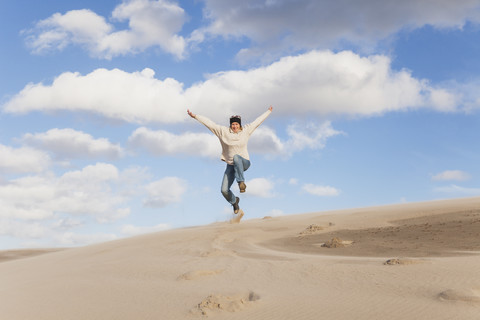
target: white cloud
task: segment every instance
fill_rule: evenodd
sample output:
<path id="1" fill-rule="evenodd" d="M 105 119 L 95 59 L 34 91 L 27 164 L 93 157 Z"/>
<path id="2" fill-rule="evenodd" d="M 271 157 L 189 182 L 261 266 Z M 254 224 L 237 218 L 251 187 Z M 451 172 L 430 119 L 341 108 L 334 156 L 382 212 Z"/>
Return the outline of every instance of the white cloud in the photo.
<path id="1" fill-rule="evenodd" d="M 186 192 L 187 188 L 187 183 L 182 179 L 175 177 L 167 177 L 148 184 L 145 188 L 147 193 L 147 197 L 144 201 L 144 205 L 148 207 L 160 208 L 168 205 L 172 203 L 177 203 L 181 201 L 181 196 Z"/>
<path id="2" fill-rule="evenodd" d="M 192 133 L 188 132 L 180 135 L 176 135 L 163 130 L 154 131 L 144 127 L 142 127 L 135 130 L 129 138 L 128 141 L 129 145 L 135 148 L 143 149 L 155 155 L 161 156 L 166 155 L 174 155 L 178 154 L 219 158 L 221 153 L 221 149 L 219 141 L 214 135 L 207 133 Z"/>
<path id="3" fill-rule="evenodd" d="M 253 47 L 240 50 L 239 59 L 247 59 L 252 56 L 261 56 L 265 58 L 278 58 L 274 52 L 291 52 L 339 46 L 343 43 L 350 43 L 366 48 L 372 48 L 377 41 L 385 38 L 403 29 L 413 29 L 428 25 L 440 28 L 461 28 L 467 21 L 480 22 L 480 16 L 477 0 L 443 1 L 418 1 L 414 0 L 402 1 L 388 0 L 380 2 L 371 0 L 359 2 L 331 1 L 326 0 L 268 1 L 205 0 L 204 19 L 209 25 L 200 26 L 186 39 L 179 34 L 188 19 L 187 13 L 177 2 L 169 0 L 125 0 L 114 9 L 108 23 L 106 18 L 88 9 L 69 11 L 63 14 L 57 13 L 37 23 L 33 29 L 25 31 L 27 43 L 35 54 L 56 50 L 61 50 L 70 45 L 77 45 L 83 47 L 94 57 L 110 59 L 119 55 L 134 54 L 144 51 L 151 47 L 158 48 L 180 59 L 184 58 L 189 45 L 193 46 L 204 41 L 210 37 L 221 36 L 229 39 L 233 37 L 250 39 Z M 123 23 L 128 22 L 128 28 L 119 31 L 115 27 L 115 22 Z"/>
<path id="4" fill-rule="evenodd" d="M 274 106 L 274 114 L 284 116 L 328 117 L 337 115 L 344 116 L 370 116 L 392 111 L 398 111 L 426 107 L 441 110 L 449 109 L 445 100 L 439 105 L 439 99 L 431 99 L 432 93 L 443 92 L 445 97 L 450 95 L 444 90 L 430 87 L 427 82 L 414 79 L 407 70 L 393 71 L 390 67 L 390 58 L 379 55 L 362 57 L 349 51 L 335 53 L 328 51 L 313 51 L 294 57 L 286 57 L 268 66 L 246 71 L 231 71 L 214 74 L 205 82 L 196 84 L 186 90 L 185 95 L 192 106 L 200 106 L 217 121 L 239 110 L 248 117 L 257 117 L 258 108 L 268 101 Z M 447 101 L 456 100 L 452 98 Z"/>
<path id="5" fill-rule="evenodd" d="M 22 221 L 16 221 L 12 219 L 4 218 L 0 217 L 0 235 L 5 236 L 10 236 L 20 238 L 27 238 L 34 239 L 41 238 L 49 234 L 49 229 L 37 222 L 30 222 L 26 223 Z"/>
<path id="6" fill-rule="evenodd" d="M 9 218 L 13 218 L 25 220 L 40 220 L 52 218 L 54 213 L 49 202 L 55 198 L 55 188 L 51 181 L 47 178 L 37 177 L 25 177 L 13 180 L 5 184 L 0 185 L 0 217 Z"/>
<path id="7" fill-rule="evenodd" d="M 453 194 L 462 195 L 472 196 L 476 196 L 480 195 L 480 188 L 468 188 L 455 185 L 449 185 L 451 186 L 444 187 L 440 187 L 434 188 L 434 191 L 437 192 Z"/>
<path id="8" fill-rule="evenodd" d="M 210 20 L 211 24 L 197 32 L 228 37 L 234 36 L 250 38 L 256 47 L 242 50 L 240 54 L 244 60 L 249 56 L 269 56 L 273 52 L 283 50 L 315 49 L 338 46 L 343 42 L 349 42 L 366 48 L 371 47 L 379 40 L 383 39 L 403 29 L 413 29 L 428 25 L 440 28 L 460 28 L 469 20 L 475 22 L 480 22 L 480 9 L 476 0 L 443 1 L 419 1 L 415 0 L 399 1 L 393 0 L 377 1 L 373 0 L 363 1 L 331 1 L 327 0 L 265 1 L 205 0 L 205 14 Z"/>
<path id="9" fill-rule="evenodd" d="M 249 151 L 270 156 L 277 156 L 290 157 L 293 153 L 308 149 L 316 150 L 325 148 L 327 139 L 343 133 L 334 129 L 329 121 L 324 122 L 319 124 L 315 123 L 308 123 L 304 124 L 296 123 L 287 126 L 288 140 L 283 140 L 278 137 L 274 131 L 267 126 L 259 127 L 251 137 L 249 145 Z"/>
<path id="10" fill-rule="evenodd" d="M 14 148 L 0 144 L 0 171 L 20 173 L 41 172 L 47 169 L 51 163 L 50 157 L 44 152 L 28 147 Z"/>
<path id="11" fill-rule="evenodd" d="M 85 9 L 83 10 L 76 10 L 70 11 L 63 15 L 59 13 L 55 13 L 50 17 L 37 23 L 35 29 L 24 31 L 27 36 L 27 43 L 32 49 L 33 53 L 41 53 L 56 49 L 59 50 L 63 49 L 71 43 L 73 43 L 86 46 L 89 50 L 97 51 L 96 44 L 112 30 L 112 26 L 107 23 L 103 17 L 99 16 L 90 10 Z"/>
<path id="12" fill-rule="evenodd" d="M 129 201 L 134 197 L 153 196 L 147 192 L 148 187 L 160 186 L 154 182 L 146 187 L 145 182 L 152 178 L 144 168 L 128 168 L 120 172 L 114 165 L 102 163 L 87 166 L 80 170 L 70 171 L 58 176 L 50 172 L 34 176 L 28 176 L 1 182 L 0 187 L 0 236 L 10 237 L 27 240 L 23 245 L 38 247 L 84 245 L 99 242 L 114 240 L 117 236 L 111 233 L 101 233 L 85 234 L 77 232 L 80 227 L 84 227 L 89 220 L 93 219 L 101 223 L 109 223 L 125 217 L 130 214 Z M 163 206 L 178 200 L 178 188 L 183 186 L 181 181 L 167 178 L 162 180 L 165 184 L 159 187 L 167 188 L 166 195 L 163 199 Z M 150 228 L 127 226 L 122 229 L 122 233 L 131 235 L 140 233 L 168 229 L 168 225 L 160 225 Z M 160 201 L 158 197 L 152 200 Z"/>
<path id="13" fill-rule="evenodd" d="M 276 196 L 273 192 L 274 187 L 274 183 L 270 180 L 265 178 L 256 178 L 249 180 L 246 182 L 247 186 L 247 190 L 249 195 L 255 196 L 263 198 L 270 198 Z"/>
<path id="14" fill-rule="evenodd" d="M 310 123 L 303 125 L 294 124 L 287 127 L 287 132 L 290 137 L 286 144 L 287 149 L 292 151 L 289 152 L 304 150 L 303 149 L 307 148 L 315 150 L 316 149 L 320 149 L 325 147 L 326 140 L 329 138 L 343 133 L 334 129 L 329 121 L 318 124 L 314 123 Z"/>
<path id="15" fill-rule="evenodd" d="M 85 245 L 117 239 L 116 235 L 107 233 L 87 234 L 78 234 L 67 230 L 78 226 L 79 222 L 72 219 L 62 219 L 51 225 L 37 221 L 26 221 L 4 218 L 0 218 L 0 236 L 13 237 L 18 239 L 22 239 L 23 246 L 28 248 L 37 247 L 63 247 L 75 245 Z"/>
<path id="16" fill-rule="evenodd" d="M 59 129 L 55 128 L 43 133 L 32 134 L 28 133 L 23 136 L 22 141 L 30 145 L 32 145 L 51 152 L 63 158 L 99 157 L 105 157 L 111 159 L 120 158 L 123 154 L 123 149 L 117 144 L 112 144 L 108 139 L 104 138 L 95 139 L 89 134 L 71 129 Z"/>
<path id="17" fill-rule="evenodd" d="M 141 234 L 150 233 L 167 230 L 171 227 L 167 224 L 158 224 L 160 225 L 152 226 L 142 226 L 126 225 L 122 226 L 121 230 L 122 234 L 129 236 L 139 235 Z"/>
<path id="18" fill-rule="evenodd" d="M 112 21 L 128 22 L 129 28 L 125 30 L 116 31 L 114 26 L 106 22 L 105 18 L 87 9 L 69 11 L 65 14 L 55 13 L 50 17 L 37 23 L 33 29 L 25 31 L 27 43 L 34 53 L 42 53 L 54 50 L 61 50 L 71 44 L 81 46 L 88 50 L 91 56 L 101 58 L 110 59 L 117 56 L 141 52 L 151 47 L 158 47 L 180 59 L 184 58 L 186 46 L 186 40 L 177 34 L 181 29 L 186 20 L 186 15 L 183 9 L 173 2 L 168 0 L 130 0 L 122 3 L 116 7 L 112 13 Z"/>
<path id="19" fill-rule="evenodd" d="M 471 177 L 468 173 L 460 170 L 447 170 L 433 176 L 431 180 L 438 181 L 451 181 L 453 180 L 458 181 L 462 181 L 469 180 Z"/>
<path id="20" fill-rule="evenodd" d="M 284 141 L 279 138 L 274 130 L 265 125 L 259 127 L 251 137 L 249 144 L 249 152 L 256 153 L 274 157 L 277 156 L 289 157 L 295 152 L 301 151 L 306 148 L 313 149 L 321 149 L 325 147 L 326 140 L 331 137 L 343 133 L 333 129 L 330 122 L 325 122 L 319 125 L 311 123 L 302 125 L 297 123 L 288 126 L 287 131 L 289 138 Z M 142 149 L 147 151 L 152 154 L 159 156 L 181 154 L 214 158 L 218 158 L 221 152 L 220 144 L 217 138 L 213 134 L 207 133 L 194 133 L 188 132 L 178 135 L 173 134 L 163 130 L 152 130 L 142 127 L 135 130 L 129 138 L 127 143 L 133 148 Z"/>
<path id="21" fill-rule="evenodd" d="M 285 146 L 285 142 L 280 139 L 277 135 L 275 131 L 266 125 L 262 125 L 256 129 L 254 133 L 251 137 L 249 141 L 249 151 L 255 153 L 263 154 L 268 155 L 282 155 L 286 153 Z"/>
<path id="22" fill-rule="evenodd" d="M 439 111 L 453 110 L 457 104 L 452 104 L 459 98 L 445 90 L 431 87 L 427 82 L 415 79 L 406 71 L 395 71 L 390 68 L 390 58 L 379 55 L 362 57 L 349 51 L 335 53 L 328 51 L 314 51 L 298 56 L 286 57 L 268 66 L 244 71 L 229 71 L 212 74 L 203 82 L 194 84 L 185 91 L 181 83 L 173 79 L 157 80 L 152 69 L 130 73 L 116 69 L 110 70 L 98 69 L 84 76 L 77 73 L 66 72 L 57 77 L 51 85 L 29 84 L 19 93 L 3 105 L 3 111 L 11 113 L 25 113 L 33 111 L 51 111 L 55 110 L 86 111 L 100 114 L 106 117 L 137 123 L 155 122 L 174 123 L 185 121 L 188 117 L 185 112 L 187 107 L 196 113 L 205 115 L 218 123 L 224 123 L 231 114 L 238 114 L 240 109 L 244 119 L 255 119 L 259 114 L 259 108 L 273 104 L 275 116 L 321 118 L 336 116 L 369 116 L 382 114 L 386 112 L 406 110 L 417 108 L 432 108 Z"/>
<path id="23" fill-rule="evenodd" d="M 61 218 L 55 221 L 51 226 L 54 229 L 63 231 L 72 229 L 83 225 L 83 222 L 77 219 L 74 219 L 70 217 L 65 217 L 67 218 Z"/>
<path id="24" fill-rule="evenodd" d="M 52 218 L 58 213 L 77 215 L 90 215 L 100 222 L 106 222 L 124 217 L 130 213 L 130 209 L 124 205 L 128 199 L 114 190 L 120 180 L 120 174 L 115 166 L 103 163 L 98 163 L 94 165 L 89 165 L 81 170 L 68 172 L 59 177 L 47 173 L 41 176 L 28 176 L 12 180 L 0 185 L 0 216 L 6 218 L 29 220 L 39 220 Z"/>
<path id="25" fill-rule="evenodd" d="M 153 176 L 149 169 L 149 168 L 134 166 L 123 169 L 119 177 L 118 186 L 124 186 L 118 191 L 125 197 L 133 197 L 144 194 L 144 184 L 148 181 L 152 181 Z"/>
<path id="26" fill-rule="evenodd" d="M 288 183 L 291 185 L 298 185 L 298 181 L 299 182 L 297 178 L 290 178 Z"/>
<path id="27" fill-rule="evenodd" d="M 301 189 L 310 194 L 318 196 L 337 196 L 340 194 L 340 190 L 330 186 L 325 186 L 310 184 L 305 184 Z"/>
<path id="28" fill-rule="evenodd" d="M 47 111 L 53 110 L 86 111 L 94 113 L 98 113 L 110 118 L 139 123 L 150 121 L 168 123 L 181 121 L 185 116 L 185 101 L 182 95 L 182 84 L 172 79 L 162 81 L 155 79 L 153 70 L 145 69 L 140 72 L 129 73 L 116 69 L 110 70 L 98 69 L 84 76 L 77 73 L 66 72 L 57 77 L 49 87 L 42 84 L 29 84 L 18 94 L 3 107 L 5 111 L 15 113 L 24 113 L 36 110 Z"/>
<path id="29" fill-rule="evenodd" d="M 312 51 L 301 55 L 285 57 L 267 66 L 245 71 L 230 71 L 213 74 L 205 81 L 194 85 L 185 91 L 185 96 L 192 110 L 207 115 L 217 122 L 240 110 L 245 119 L 258 117 L 259 106 L 267 105 L 265 101 L 274 106 L 274 116 L 321 118 L 336 116 L 371 116 L 393 111 L 399 111 L 426 107 L 438 110 L 452 109 L 447 104 L 457 100 L 455 96 L 442 89 L 433 88 L 425 81 L 414 79 L 408 71 L 393 71 L 390 66 L 391 61 L 388 57 L 379 55 L 363 57 L 349 51 L 335 53 L 328 51 Z M 445 100 L 440 101 L 438 92 L 442 92 Z M 436 98 L 432 100 L 432 93 Z"/>
<path id="30" fill-rule="evenodd" d="M 462 96 L 464 101 L 464 106 L 463 108 L 466 113 L 471 113 L 480 110 L 480 98 L 478 94 L 478 88 L 480 84 L 480 78 L 471 79 L 467 82 L 463 83 L 459 83 L 455 80 L 449 81 L 448 86 L 453 89 L 457 90 L 458 94 Z"/>
<path id="31" fill-rule="evenodd" d="M 450 112 L 455 111 L 456 108 L 460 101 L 460 100 L 459 96 L 457 96 L 451 93 L 444 90 L 435 90 L 430 93 L 430 100 L 431 102 L 435 107 L 438 111 L 446 112 Z"/>

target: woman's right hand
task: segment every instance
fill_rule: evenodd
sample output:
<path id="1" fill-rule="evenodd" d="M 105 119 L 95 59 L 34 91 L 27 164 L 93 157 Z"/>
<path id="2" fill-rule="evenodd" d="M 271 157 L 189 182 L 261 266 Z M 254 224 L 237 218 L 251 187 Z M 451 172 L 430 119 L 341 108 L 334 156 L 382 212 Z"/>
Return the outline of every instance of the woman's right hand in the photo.
<path id="1" fill-rule="evenodd" d="M 197 116 L 195 114 L 188 109 L 187 108 L 187 112 L 190 117 L 194 118 Z"/>

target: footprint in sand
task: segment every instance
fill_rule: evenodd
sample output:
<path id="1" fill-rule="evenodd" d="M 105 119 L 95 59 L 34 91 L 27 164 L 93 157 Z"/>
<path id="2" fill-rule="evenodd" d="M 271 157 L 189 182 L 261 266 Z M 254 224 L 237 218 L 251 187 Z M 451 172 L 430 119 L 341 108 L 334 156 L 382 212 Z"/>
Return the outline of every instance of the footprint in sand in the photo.
<path id="1" fill-rule="evenodd" d="M 202 252 L 200 255 L 202 257 L 211 257 L 228 256 L 232 256 L 236 255 L 236 252 L 225 248 L 225 244 L 227 244 L 235 241 L 235 237 L 228 233 L 220 232 L 222 233 L 217 234 L 212 241 L 212 247 L 210 250 Z"/>
<path id="2" fill-rule="evenodd" d="M 383 264 L 386 265 L 406 265 L 419 264 L 424 262 L 425 261 L 410 259 L 405 259 L 393 258 L 395 259 L 390 259 L 384 262 Z"/>
<path id="3" fill-rule="evenodd" d="M 454 301 L 473 302 L 475 302 L 480 303 L 480 288 L 466 288 L 464 289 L 451 289 L 444 291 L 439 294 L 439 298 L 442 300 Z"/>
<path id="4" fill-rule="evenodd" d="M 216 313 L 224 311 L 229 312 L 235 312 L 239 311 L 243 309 L 254 302 L 260 299 L 259 295 L 253 292 L 248 292 L 250 293 L 232 296 L 216 295 L 210 295 L 199 303 L 193 308 L 190 311 L 191 314 L 202 316 L 207 316 Z"/>
<path id="5" fill-rule="evenodd" d="M 200 253 L 200 257 L 215 257 L 228 256 L 232 256 L 236 255 L 235 251 L 220 249 L 214 248 L 214 249 Z"/>
<path id="6" fill-rule="evenodd" d="M 225 270 L 194 270 L 196 271 L 191 271 L 183 274 L 176 279 L 179 280 L 195 280 L 209 276 L 211 276 L 219 274 L 223 272 Z"/>

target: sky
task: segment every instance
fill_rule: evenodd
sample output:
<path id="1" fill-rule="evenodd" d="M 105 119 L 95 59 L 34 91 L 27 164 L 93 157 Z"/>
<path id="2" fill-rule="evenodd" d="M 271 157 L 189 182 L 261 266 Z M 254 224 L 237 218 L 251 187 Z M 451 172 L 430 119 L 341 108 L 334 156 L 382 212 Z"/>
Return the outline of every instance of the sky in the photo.
<path id="1" fill-rule="evenodd" d="M 242 123 L 249 123 L 273 105 L 273 112 L 252 135 L 249 144 L 251 166 L 246 173 L 247 192 L 239 198 L 246 219 L 392 204 L 480 196 L 480 90 L 480 0 L 408 0 L 404 1 L 344 0 L 123 0 L 1 0 L 0 13 L 0 249 L 82 246 L 146 233 L 227 221 L 232 217 L 232 208 L 219 192 L 226 164 L 220 160 L 220 143 L 207 128 L 187 115 L 187 109 L 226 126 L 231 115 L 242 115 Z M 238 194 L 236 183 L 232 190 Z"/>

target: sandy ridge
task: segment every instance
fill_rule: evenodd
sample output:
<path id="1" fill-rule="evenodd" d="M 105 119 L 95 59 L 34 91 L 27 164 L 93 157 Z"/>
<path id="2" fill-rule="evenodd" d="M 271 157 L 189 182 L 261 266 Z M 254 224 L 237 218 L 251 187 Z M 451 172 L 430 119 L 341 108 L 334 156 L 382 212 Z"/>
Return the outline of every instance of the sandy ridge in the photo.
<path id="1" fill-rule="evenodd" d="M 239 223 L 221 222 L 206 226 L 173 230 L 79 248 L 70 249 L 33 256 L 18 255 L 0 263 L 0 319 L 73 319 L 200 319 L 204 318 L 233 319 L 372 319 L 477 319 L 480 312 L 480 257 L 478 244 L 480 197 L 317 213 L 249 220 L 243 220 Z M 350 246 L 323 248 L 319 243 L 326 243 L 336 237 L 342 241 L 351 241 Z"/>

